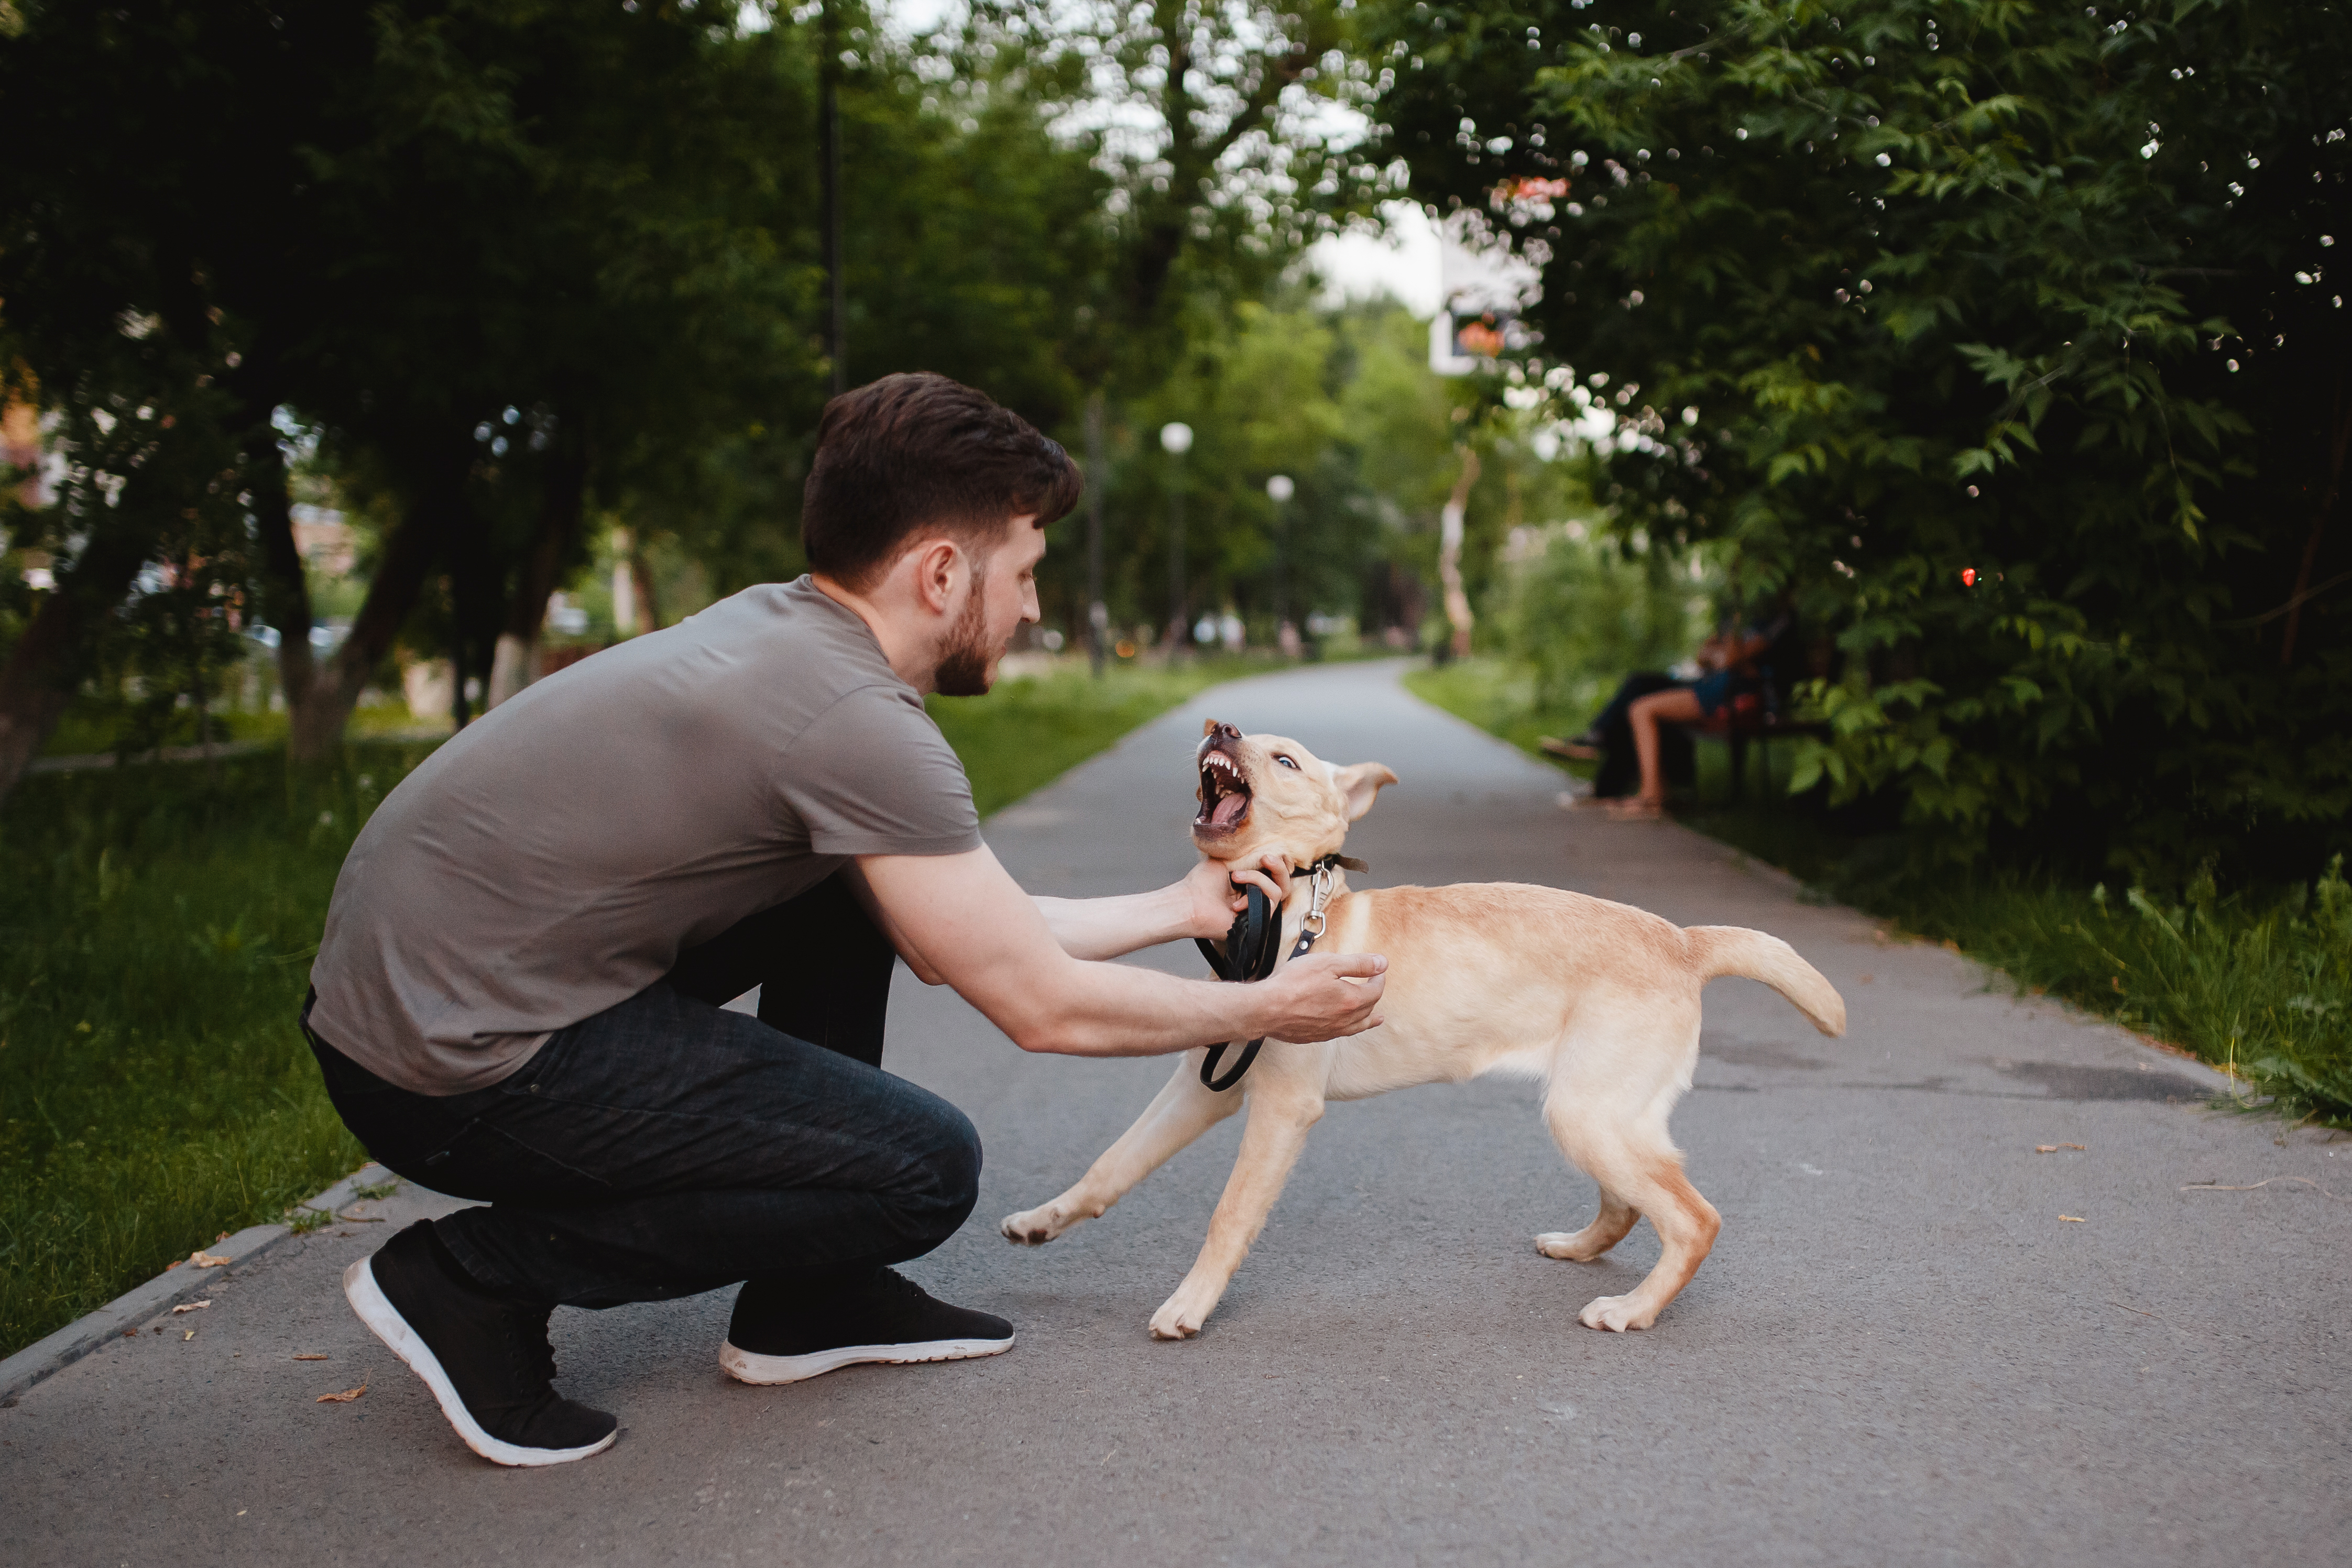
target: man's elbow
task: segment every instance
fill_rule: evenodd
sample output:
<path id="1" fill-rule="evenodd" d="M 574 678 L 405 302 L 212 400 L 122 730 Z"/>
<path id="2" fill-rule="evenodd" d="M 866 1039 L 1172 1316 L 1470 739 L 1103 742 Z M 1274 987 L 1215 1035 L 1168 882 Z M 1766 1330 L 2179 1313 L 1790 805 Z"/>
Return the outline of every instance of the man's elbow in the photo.
<path id="1" fill-rule="evenodd" d="M 1072 1056 L 1086 1056 L 1104 1053 L 1096 1030 L 1068 1020 L 1042 1015 L 1014 1021 L 1005 1031 L 1017 1046 L 1028 1053 Z"/>

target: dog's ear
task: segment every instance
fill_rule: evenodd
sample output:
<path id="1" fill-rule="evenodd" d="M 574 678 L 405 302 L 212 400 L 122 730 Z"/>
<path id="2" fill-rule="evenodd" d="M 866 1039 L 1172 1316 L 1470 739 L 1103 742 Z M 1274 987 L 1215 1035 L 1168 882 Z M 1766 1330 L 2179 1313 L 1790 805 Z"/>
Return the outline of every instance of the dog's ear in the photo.
<path id="1" fill-rule="evenodd" d="M 1202 734 L 1204 738 L 1213 736 L 1219 727 L 1219 721 L 1213 718 L 1204 719 Z"/>
<path id="2" fill-rule="evenodd" d="M 1332 780 L 1342 795 L 1349 821 L 1358 821 L 1368 812 L 1381 787 L 1398 782 L 1398 777 L 1383 764 L 1362 763 L 1344 768 L 1333 767 Z"/>

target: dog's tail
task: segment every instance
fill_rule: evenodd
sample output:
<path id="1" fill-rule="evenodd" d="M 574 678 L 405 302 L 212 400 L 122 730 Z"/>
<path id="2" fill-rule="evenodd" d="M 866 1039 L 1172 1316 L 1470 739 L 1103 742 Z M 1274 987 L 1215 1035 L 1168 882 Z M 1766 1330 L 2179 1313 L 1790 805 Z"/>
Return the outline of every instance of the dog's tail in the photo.
<path id="1" fill-rule="evenodd" d="M 1757 930 L 1728 926 L 1697 926 L 1685 929 L 1696 969 L 1703 980 L 1726 976 L 1748 977 L 1768 984 L 1801 1010 L 1822 1033 L 1834 1037 L 1844 1033 L 1847 1009 L 1839 992 L 1784 941 Z"/>

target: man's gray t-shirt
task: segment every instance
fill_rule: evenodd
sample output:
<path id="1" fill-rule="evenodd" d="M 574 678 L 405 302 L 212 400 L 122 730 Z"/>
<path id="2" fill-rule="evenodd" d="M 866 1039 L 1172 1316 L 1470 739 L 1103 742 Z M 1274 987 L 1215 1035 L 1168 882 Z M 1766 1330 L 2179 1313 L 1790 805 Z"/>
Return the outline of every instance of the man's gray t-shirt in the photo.
<path id="1" fill-rule="evenodd" d="M 670 971 L 680 952 L 815 885 L 853 855 L 962 853 L 982 842 L 961 764 L 861 619 L 804 579 L 746 590 L 674 627 L 624 643 L 522 691 L 444 745 L 390 794 L 360 834 L 338 878 L 311 982 L 318 994 L 310 1025 L 327 1042 L 377 1076 L 413 1092 L 442 1096 L 488 1086 L 519 1068 L 549 1035 L 638 993 Z"/>

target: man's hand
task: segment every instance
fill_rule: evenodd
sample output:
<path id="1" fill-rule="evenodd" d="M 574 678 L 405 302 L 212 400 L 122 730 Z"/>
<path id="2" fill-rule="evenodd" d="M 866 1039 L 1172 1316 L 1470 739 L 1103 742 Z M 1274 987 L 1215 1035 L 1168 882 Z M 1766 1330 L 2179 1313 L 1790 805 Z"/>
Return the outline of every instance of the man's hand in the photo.
<path id="1" fill-rule="evenodd" d="M 1279 849 L 1265 851 L 1255 862 L 1226 862 L 1204 859 L 1180 883 L 1187 897 L 1190 913 L 1185 935 L 1211 940 L 1222 939 L 1228 934 L 1234 915 L 1245 907 L 1246 898 L 1241 884 L 1255 884 L 1265 890 L 1272 904 L 1278 908 L 1286 896 L 1290 866 L 1286 857 Z"/>
<path id="2" fill-rule="evenodd" d="M 1384 1020 L 1376 1009 L 1384 990 L 1386 959 L 1375 954 L 1310 954 L 1289 962 L 1270 977 L 1247 988 L 1264 993 L 1263 999 L 1274 1016 L 1264 1024 L 1265 1037 L 1296 1043 L 1309 1043 L 1349 1036 L 1381 1025 Z"/>

